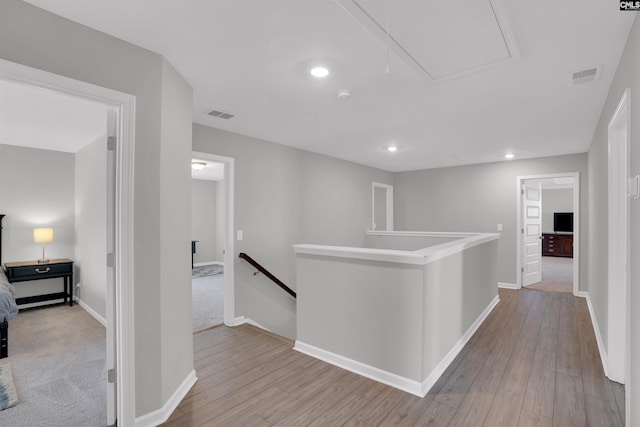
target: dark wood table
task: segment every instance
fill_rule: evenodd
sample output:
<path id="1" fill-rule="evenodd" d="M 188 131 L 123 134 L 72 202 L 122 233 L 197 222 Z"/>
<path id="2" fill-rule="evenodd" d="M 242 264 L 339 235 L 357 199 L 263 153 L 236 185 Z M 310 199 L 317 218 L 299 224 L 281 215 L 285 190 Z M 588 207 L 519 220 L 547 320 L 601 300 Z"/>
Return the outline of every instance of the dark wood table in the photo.
<path id="1" fill-rule="evenodd" d="M 52 259 L 45 263 L 40 263 L 37 261 L 13 262 L 5 263 L 5 269 L 8 280 L 12 283 L 57 278 L 63 278 L 64 286 L 63 292 L 57 292 L 20 298 L 15 299 L 17 305 L 62 299 L 71 306 L 73 305 L 73 261 L 65 258 L 63 259 Z"/>

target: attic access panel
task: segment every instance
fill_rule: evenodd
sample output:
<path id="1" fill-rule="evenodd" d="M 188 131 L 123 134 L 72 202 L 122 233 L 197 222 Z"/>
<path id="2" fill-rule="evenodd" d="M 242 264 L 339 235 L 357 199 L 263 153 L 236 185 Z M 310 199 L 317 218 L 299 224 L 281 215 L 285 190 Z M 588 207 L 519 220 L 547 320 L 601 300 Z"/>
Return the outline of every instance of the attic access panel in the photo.
<path id="1" fill-rule="evenodd" d="M 419 1 L 335 0 L 357 20 L 389 47 L 406 62 L 435 81 L 448 79 L 488 68 L 515 59 L 517 50 L 507 24 L 495 0 L 453 2 L 444 0 Z"/>

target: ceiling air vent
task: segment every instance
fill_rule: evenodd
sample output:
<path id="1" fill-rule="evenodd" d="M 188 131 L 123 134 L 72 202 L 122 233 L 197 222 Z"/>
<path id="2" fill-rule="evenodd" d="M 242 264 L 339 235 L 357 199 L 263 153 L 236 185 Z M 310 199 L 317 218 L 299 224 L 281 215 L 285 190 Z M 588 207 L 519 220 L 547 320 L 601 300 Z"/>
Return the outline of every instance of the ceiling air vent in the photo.
<path id="1" fill-rule="evenodd" d="M 592 68 L 573 73 L 572 76 L 572 80 L 573 84 L 577 84 L 589 82 L 596 80 L 598 76 L 598 68 Z"/>
<path id="2" fill-rule="evenodd" d="M 216 110 L 213 110 L 209 112 L 206 114 L 211 116 L 223 119 L 230 119 L 234 117 L 234 115 L 232 114 Z"/>

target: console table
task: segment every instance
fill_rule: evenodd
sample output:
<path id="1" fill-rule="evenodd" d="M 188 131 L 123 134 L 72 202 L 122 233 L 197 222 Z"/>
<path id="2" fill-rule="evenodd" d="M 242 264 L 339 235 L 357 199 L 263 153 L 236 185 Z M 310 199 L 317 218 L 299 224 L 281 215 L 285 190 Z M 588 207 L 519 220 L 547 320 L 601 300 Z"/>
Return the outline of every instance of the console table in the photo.
<path id="1" fill-rule="evenodd" d="M 63 292 L 57 292 L 20 298 L 16 298 L 16 304 L 20 305 L 45 301 L 62 299 L 71 306 L 73 305 L 73 261 L 69 259 L 53 259 L 46 263 L 40 263 L 36 261 L 16 262 L 5 263 L 5 269 L 8 280 L 12 283 L 57 278 L 63 278 L 64 286 Z"/>

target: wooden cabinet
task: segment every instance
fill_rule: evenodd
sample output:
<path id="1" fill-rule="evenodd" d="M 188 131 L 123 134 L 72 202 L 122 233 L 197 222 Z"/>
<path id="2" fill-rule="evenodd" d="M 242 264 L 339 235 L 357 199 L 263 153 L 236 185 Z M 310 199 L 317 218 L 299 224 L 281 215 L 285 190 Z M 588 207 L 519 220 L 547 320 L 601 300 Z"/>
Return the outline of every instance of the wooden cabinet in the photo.
<path id="1" fill-rule="evenodd" d="M 63 282 L 64 288 L 62 292 L 57 292 L 20 298 L 16 298 L 17 305 L 62 299 L 71 306 L 73 305 L 73 261 L 69 259 L 53 259 L 45 263 L 40 263 L 36 261 L 16 262 L 11 262 L 5 263 L 5 269 L 8 280 L 12 283 L 53 278 L 63 278 Z"/>
<path id="2" fill-rule="evenodd" d="M 573 234 L 543 233 L 542 256 L 573 257 Z"/>

